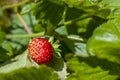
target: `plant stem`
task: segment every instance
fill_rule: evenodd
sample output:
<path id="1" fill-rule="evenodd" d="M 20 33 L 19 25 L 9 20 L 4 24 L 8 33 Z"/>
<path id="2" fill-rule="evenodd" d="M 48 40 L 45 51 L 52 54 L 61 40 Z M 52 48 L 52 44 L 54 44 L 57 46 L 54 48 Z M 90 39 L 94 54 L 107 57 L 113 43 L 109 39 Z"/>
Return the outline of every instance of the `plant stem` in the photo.
<path id="1" fill-rule="evenodd" d="M 8 39 L 13 38 L 27 38 L 32 37 L 43 36 L 44 34 L 44 32 L 39 32 L 41 33 L 29 34 L 22 34 L 18 35 L 20 34 L 16 35 L 6 35 L 7 40 Z"/>
<path id="2" fill-rule="evenodd" d="M 81 41 L 84 41 L 84 39 L 79 37 L 69 36 L 65 36 L 69 39 Z"/>
<path id="3" fill-rule="evenodd" d="M 16 14 L 22 23 L 25 29 L 28 33 L 28 34 L 32 34 L 32 32 L 29 27 L 26 23 L 25 21 L 21 15 L 22 14 L 17 13 Z"/>
<path id="4" fill-rule="evenodd" d="M 28 2 L 29 2 L 29 0 L 25 0 L 21 2 L 16 4 L 9 5 L 3 6 L 3 9 L 6 9 L 16 7 L 20 6 Z"/>
<path id="5" fill-rule="evenodd" d="M 93 15 L 87 15 L 85 16 L 76 18 L 72 20 L 68 21 L 65 22 L 64 25 L 69 25 L 75 23 L 77 21 L 85 19 L 92 16 Z"/>
<path id="6" fill-rule="evenodd" d="M 82 20 L 90 17 L 94 14 L 91 14 L 87 15 L 81 16 L 72 20 L 67 21 L 62 24 L 61 24 L 57 26 L 61 26 L 66 25 L 64 26 L 70 25 L 80 20 Z M 63 17 L 65 18 L 65 12 Z"/>

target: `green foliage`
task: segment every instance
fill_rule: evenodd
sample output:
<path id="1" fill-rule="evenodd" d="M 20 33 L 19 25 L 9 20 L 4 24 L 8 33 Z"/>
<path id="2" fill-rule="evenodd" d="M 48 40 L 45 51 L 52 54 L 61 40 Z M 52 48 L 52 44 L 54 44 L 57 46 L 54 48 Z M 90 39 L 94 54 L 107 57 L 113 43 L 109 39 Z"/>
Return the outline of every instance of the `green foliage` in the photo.
<path id="1" fill-rule="evenodd" d="M 6 54 L 2 54 L 7 52 L 4 48 L 0 47 L 0 62 L 4 62 L 3 61 L 8 59 L 10 57 Z"/>
<path id="2" fill-rule="evenodd" d="M 5 37 L 5 33 L 2 31 L 0 31 L 0 43 L 4 41 Z"/>
<path id="3" fill-rule="evenodd" d="M 1 66 L 0 69 L 0 73 L 5 73 L 18 69 L 28 65 L 30 61 L 29 60 L 27 56 L 27 52 L 25 51 L 24 53 L 15 57 L 15 58 L 8 61 L 7 62 L 0 65 Z"/>
<path id="4" fill-rule="evenodd" d="M 38 67 L 37 68 L 35 67 L 27 68 L 23 68 L 13 71 L 9 73 L 0 74 L 0 79 L 3 80 L 27 80 L 25 79 L 30 80 L 59 80 L 58 75 L 57 77 L 57 73 L 56 75 L 52 69 L 45 66 L 42 66 Z"/>
<path id="5" fill-rule="evenodd" d="M 120 36 L 119 38 L 120 29 L 119 31 L 120 27 L 119 19 L 113 19 L 115 20 L 110 20 L 106 23 L 103 24 L 95 30 L 92 36 L 89 40 L 87 46 L 88 44 L 88 51 L 89 53 L 97 56 L 98 57 L 110 60 L 111 61 L 116 62 L 120 64 L 120 57 L 119 59 L 120 55 L 119 51 L 120 45 L 119 47 L 120 39 L 119 40 Z M 100 46 L 97 46 L 98 45 Z"/>
<path id="6" fill-rule="evenodd" d="M 38 1 L 36 4 L 36 6 L 35 6 L 33 11 L 35 16 L 36 16 L 37 20 L 38 18 L 42 24 L 46 24 L 50 22 L 53 26 L 56 26 L 59 22 L 61 19 L 62 13 L 63 15 L 64 7 L 60 5 L 58 5 L 56 4 L 46 0 L 40 0 L 42 1 Z"/>
<path id="7" fill-rule="evenodd" d="M 59 80 L 58 77 L 62 80 L 116 80 L 120 80 L 120 45 L 119 47 L 120 39 L 120 35 L 119 37 L 120 31 L 120 0 L 10 0 L 12 1 L 6 0 L 1 0 L 0 3 L 0 80 L 26 80 Z M 52 37 L 53 41 L 51 42 L 55 51 L 54 56 L 52 60 L 49 64 L 45 66 L 37 64 L 29 58 L 27 49 L 30 39 L 36 37 L 43 37 L 48 39 Z M 32 32 L 32 34 L 28 34 L 28 30 Z"/>
<path id="8" fill-rule="evenodd" d="M 106 71 L 103 70 L 99 67 L 97 67 L 93 68 L 88 65 L 86 63 L 85 64 L 83 60 L 83 62 L 79 62 L 79 59 L 75 58 L 73 58 L 69 61 L 68 61 L 67 65 L 69 70 L 73 73 L 66 79 L 69 80 L 97 80 L 95 79 L 100 80 L 116 80 L 117 76 L 111 75 L 110 76 L 108 71 Z"/>
<path id="9" fill-rule="evenodd" d="M 83 56 L 88 56 L 87 52 L 86 51 L 86 44 L 83 43 L 76 40 L 70 40 L 66 39 L 65 41 L 67 46 L 72 50 L 72 52 L 76 54 L 76 55 Z"/>

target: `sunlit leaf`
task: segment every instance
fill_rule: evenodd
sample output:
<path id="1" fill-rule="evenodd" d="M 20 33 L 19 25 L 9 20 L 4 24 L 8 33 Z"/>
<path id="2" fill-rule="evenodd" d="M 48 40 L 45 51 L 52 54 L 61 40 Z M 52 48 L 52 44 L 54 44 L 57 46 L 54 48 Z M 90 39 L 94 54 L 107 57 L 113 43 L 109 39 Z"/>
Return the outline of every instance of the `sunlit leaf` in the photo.
<path id="1" fill-rule="evenodd" d="M 119 37 L 120 31 L 120 20 L 118 19 L 113 19 L 115 20 L 110 20 L 106 23 L 105 23 L 99 27 L 95 30 L 92 36 L 89 40 L 87 46 L 88 50 L 88 54 L 89 53 L 96 56 L 100 58 L 107 59 L 111 61 L 116 62 L 120 64 L 120 44 L 119 46 L 120 42 L 120 35 Z"/>
<path id="2" fill-rule="evenodd" d="M 39 66 L 41 67 L 36 67 L 26 68 L 22 68 L 8 73 L 2 74 L 0 74 L 0 79 L 3 80 L 60 80 L 57 75 L 56 73 L 55 75 L 55 73 L 52 69 L 45 66 Z"/>
<path id="3" fill-rule="evenodd" d="M 61 35 L 68 35 L 68 33 L 66 27 L 67 26 L 62 26 L 60 27 L 55 29 L 56 32 Z"/>
<path id="4" fill-rule="evenodd" d="M 0 65 L 0 73 L 6 73 L 17 69 L 25 67 L 34 66 L 34 63 L 28 58 L 27 51 L 24 52 L 24 53 L 15 57 L 15 58 L 8 61 Z"/>
<path id="5" fill-rule="evenodd" d="M 72 73 L 73 74 L 69 76 L 66 80 L 116 80 L 117 78 L 118 77 L 114 75 L 110 75 L 109 72 L 110 71 L 105 71 L 103 70 L 99 67 L 97 67 L 93 68 L 88 65 L 87 64 L 83 62 L 79 62 L 79 59 L 75 58 L 72 58 L 68 63 L 67 65 L 69 69 Z"/>
<path id="6" fill-rule="evenodd" d="M 29 13 L 33 8 L 35 4 L 33 3 L 31 3 L 27 5 L 22 8 L 21 14 Z"/>

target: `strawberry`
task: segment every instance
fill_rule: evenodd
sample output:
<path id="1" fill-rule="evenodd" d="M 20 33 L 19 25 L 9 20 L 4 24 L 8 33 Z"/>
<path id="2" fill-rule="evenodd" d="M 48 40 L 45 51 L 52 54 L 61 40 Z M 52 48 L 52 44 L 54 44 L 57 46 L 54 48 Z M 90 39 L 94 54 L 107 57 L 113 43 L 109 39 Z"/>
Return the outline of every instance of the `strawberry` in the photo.
<path id="1" fill-rule="evenodd" d="M 28 48 L 28 53 L 31 59 L 35 61 L 36 63 L 41 64 L 47 64 L 51 61 L 53 57 L 53 53 L 54 51 L 52 46 L 50 42 L 47 42 L 49 41 L 44 38 L 35 38 L 29 43 Z"/>

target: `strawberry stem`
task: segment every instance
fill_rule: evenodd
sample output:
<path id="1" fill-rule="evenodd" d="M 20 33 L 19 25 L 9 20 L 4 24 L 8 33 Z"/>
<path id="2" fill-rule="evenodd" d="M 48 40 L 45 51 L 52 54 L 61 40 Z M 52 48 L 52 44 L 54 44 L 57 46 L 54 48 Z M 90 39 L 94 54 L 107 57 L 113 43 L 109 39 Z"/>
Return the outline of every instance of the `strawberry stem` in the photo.
<path id="1" fill-rule="evenodd" d="M 85 40 L 81 37 L 79 37 L 71 36 L 70 35 L 66 37 L 69 39 L 81 41 L 83 41 Z"/>
<path id="2" fill-rule="evenodd" d="M 32 34 L 32 32 L 27 24 L 23 18 L 21 14 L 17 13 L 16 14 L 23 25 L 25 29 L 28 33 L 28 34 Z"/>
<path id="3" fill-rule="evenodd" d="M 4 9 L 12 8 L 20 6 L 28 2 L 30 0 L 23 0 L 25 1 L 19 2 L 20 3 L 10 5 L 10 4 L 3 6 L 3 10 Z"/>
<path id="4" fill-rule="evenodd" d="M 40 32 L 40 33 L 28 34 L 24 34 L 12 35 L 6 35 L 7 40 L 8 39 L 13 38 L 25 38 L 34 37 L 43 36 L 44 34 L 44 32 Z"/>

